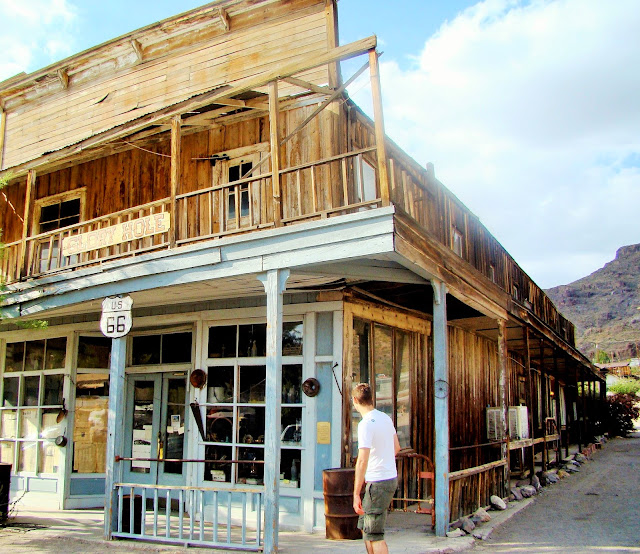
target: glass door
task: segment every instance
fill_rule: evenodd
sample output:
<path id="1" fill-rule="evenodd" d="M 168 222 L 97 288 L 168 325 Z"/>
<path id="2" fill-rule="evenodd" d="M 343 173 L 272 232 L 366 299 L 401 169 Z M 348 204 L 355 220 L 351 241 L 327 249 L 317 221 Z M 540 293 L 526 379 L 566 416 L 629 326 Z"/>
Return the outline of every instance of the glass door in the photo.
<path id="1" fill-rule="evenodd" d="M 162 458 L 169 460 L 180 460 L 184 458 L 186 453 L 185 443 L 186 429 L 186 376 L 176 376 L 172 373 L 163 375 L 162 404 L 160 415 L 161 426 L 160 435 L 162 450 Z M 165 461 L 158 463 L 157 469 L 158 473 L 157 482 L 161 485 L 185 485 L 185 477 L 186 463 L 178 461 Z"/>
<path id="2" fill-rule="evenodd" d="M 155 461 L 159 460 L 183 460 L 185 452 L 186 376 L 180 375 L 156 373 L 144 375 L 131 374 L 127 376 L 125 443 L 125 457 L 135 459 L 124 463 L 123 481 L 143 484 L 180 485 L 185 483 L 185 464 L 181 461 Z"/>

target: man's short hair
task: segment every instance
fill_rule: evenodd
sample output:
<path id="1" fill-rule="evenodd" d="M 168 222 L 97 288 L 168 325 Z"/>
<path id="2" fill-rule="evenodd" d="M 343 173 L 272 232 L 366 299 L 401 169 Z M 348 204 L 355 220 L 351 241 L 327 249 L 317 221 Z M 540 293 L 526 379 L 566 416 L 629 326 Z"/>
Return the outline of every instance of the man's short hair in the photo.
<path id="1" fill-rule="evenodd" d="M 373 396 L 371 388 L 368 383 L 359 383 L 353 388 L 352 397 L 356 400 L 358 404 L 368 406 L 373 406 Z"/>

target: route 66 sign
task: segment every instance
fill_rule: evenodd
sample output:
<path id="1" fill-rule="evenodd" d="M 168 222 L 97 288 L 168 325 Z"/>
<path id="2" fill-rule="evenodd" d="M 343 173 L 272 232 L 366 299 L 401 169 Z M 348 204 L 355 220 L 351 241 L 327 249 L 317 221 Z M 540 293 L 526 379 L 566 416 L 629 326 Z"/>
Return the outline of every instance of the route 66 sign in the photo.
<path id="1" fill-rule="evenodd" d="M 122 297 L 108 297 L 103 300 L 102 307 L 102 313 L 100 323 L 100 328 L 104 336 L 111 338 L 119 338 L 127 335 L 132 327 L 132 318 L 131 311 L 133 300 L 127 295 Z"/>

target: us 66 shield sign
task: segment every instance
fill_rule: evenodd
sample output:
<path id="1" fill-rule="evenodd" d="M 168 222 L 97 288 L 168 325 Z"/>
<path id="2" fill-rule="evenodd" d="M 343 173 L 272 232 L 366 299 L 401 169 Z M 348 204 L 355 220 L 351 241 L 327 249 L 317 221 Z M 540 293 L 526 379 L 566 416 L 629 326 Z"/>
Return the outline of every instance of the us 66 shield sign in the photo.
<path id="1" fill-rule="evenodd" d="M 100 328 L 103 334 L 109 338 L 119 338 L 127 335 L 131 329 L 132 325 L 132 318 L 131 311 L 133 300 L 128 296 L 122 297 L 108 297 L 103 300 L 102 307 L 102 313 L 100 323 Z"/>

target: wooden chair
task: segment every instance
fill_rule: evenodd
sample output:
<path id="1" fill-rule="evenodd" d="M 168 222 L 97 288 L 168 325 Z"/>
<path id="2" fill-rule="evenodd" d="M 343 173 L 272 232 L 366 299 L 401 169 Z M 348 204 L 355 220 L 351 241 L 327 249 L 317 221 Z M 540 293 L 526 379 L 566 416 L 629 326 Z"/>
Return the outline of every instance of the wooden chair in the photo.
<path id="1" fill-rule="evenodd" d="M 399 482 L 400 486 L 396 497 L 392 500 L 391 509 L 400 509 L 405 512 L 410 511 L 411 506 L 416 505 L 415 512 L 419 514 L 431 514 L 431 525 L 435 527 L 435 491 L 434 482 L 435 476 L 433 462 L 426 456 L 412 451 L 399 453 L 397 457 Z"/>

